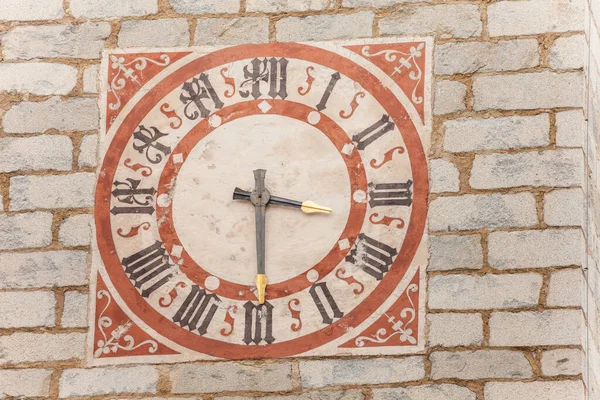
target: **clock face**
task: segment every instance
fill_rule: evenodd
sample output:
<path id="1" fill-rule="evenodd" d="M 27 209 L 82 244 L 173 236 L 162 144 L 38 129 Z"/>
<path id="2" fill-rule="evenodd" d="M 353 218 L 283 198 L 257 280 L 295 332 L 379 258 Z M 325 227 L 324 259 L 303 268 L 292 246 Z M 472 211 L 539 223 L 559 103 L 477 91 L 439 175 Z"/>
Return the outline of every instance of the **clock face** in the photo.
<path id="1" fill-rule="evenodd" d="M 106 118 L 96 192 L 94 269 L 95 291 L 94 336 L 90 347 L 93 359 L 162 355 L 168 359 L 288 357 L 298 355 L 383 354 L 417 351 L 422 348 L 422 276 L 427 257 L 424 237 L 427 201 L 428 43 L 423 41 L 389 42 L 242 45 L 236 47 L 165 52 L 115 53 L 107 55 L 104 65 L 107 81 L 103 98 Z M 268 278 L 263 300 L 256 280 L 257 274 Z M 306 200 L 331 209 L 331 213 L 314 211 Z"/>

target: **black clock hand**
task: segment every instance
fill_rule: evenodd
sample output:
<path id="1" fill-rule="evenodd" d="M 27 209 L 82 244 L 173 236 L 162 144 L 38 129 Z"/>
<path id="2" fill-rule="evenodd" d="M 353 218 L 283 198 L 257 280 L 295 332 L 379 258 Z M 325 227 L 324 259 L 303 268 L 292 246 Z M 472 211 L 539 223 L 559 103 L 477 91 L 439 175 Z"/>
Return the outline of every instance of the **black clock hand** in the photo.
<path id="1" fill-rule="evenodd" d="M 257 274 L 255 278 L 255 283 L 257 287 L 259 304 L 263 304 L 265 300 L 265 293 L 268 279 L 265 273 L 265 215 L 266 207 L 270 199 L 270 195 L 264 184 L 266 170 L 258 169 L 253 171 L 255 180 L 255 187 L 250 196 L 250 200 L 255 207 L 256 240 L 257 262 Z"/>
<path id="2" fill-rule="evenodd" d="M 268 205 L 272 205 L 292 207 L 301 209 L 304 213 L 312 213 L 316 212 L 331 213 L 332 211 L 330 208 L 321 206 L 309 200 L 302 202 L 288 199 L 276 196 L 270 196 L 270 201 L 269 199 Z M 233 199 L 240 200 L 245 200 L 250 201 L 250 196 L 251 192 L 245 191 L 241 189 L 236 187 L 233 195 Z"/>

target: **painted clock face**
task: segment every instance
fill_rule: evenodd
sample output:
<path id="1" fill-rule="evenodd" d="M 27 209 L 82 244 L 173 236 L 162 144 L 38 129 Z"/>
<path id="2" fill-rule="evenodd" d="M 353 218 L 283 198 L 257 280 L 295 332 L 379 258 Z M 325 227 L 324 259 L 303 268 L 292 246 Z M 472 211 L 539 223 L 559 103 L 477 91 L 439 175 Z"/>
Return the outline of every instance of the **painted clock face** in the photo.
<path id="1" fill-rule="evenodd" d="M 107 54 L 104 64 L 104 131 L 101 141 L 102 158 L 96 186 L 94 268 L 95 289 L 91 353 L 93 359 L 130 358 L 160 355 L 174 360 L 208 358 L 255 358 L 303 355 L 380 354 L 409 352 L 422 349 L 422 276 L 427 257 L 424 237 L 428 191 L 426 158 L 428 127 L 428 41 L 386 41 L 332 43 L 243 45 L 228 48 Z M 256 205 L 257 182 L 253 171 L 265 170 L 263 208 Z M 333 213 L 305 213 L 300 207 L 306 200 L 331 208 Z M 268 276 L 264 302 L 260 302 L 255 278 L 258 273 Z M 264 211 L 264 255 L 256 243 L 262 240 L 258 209 Z M 256 262 L 264 257 L 264 271 Z M 284 205 L 278 198 L 294 200 Z"/>

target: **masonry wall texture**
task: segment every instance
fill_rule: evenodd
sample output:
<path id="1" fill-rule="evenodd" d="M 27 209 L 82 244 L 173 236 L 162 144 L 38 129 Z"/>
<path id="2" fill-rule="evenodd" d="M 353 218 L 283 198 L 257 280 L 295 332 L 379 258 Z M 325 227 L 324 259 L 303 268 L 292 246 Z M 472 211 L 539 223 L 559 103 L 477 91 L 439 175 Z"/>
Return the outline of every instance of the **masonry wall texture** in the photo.
<path id="1" fill-rule="evenodd" d="M 573 400 L 600 399 L 600 177 L 597 157 L 600 134 L 600 0 L 434 0 L 421 2 L 392 0 L 0 0 L 0 397 L 127 399 L 233 399 L 496 400 Z M 87 368 L 83 358 L 87 331 L 88 256 L 99 116 L 96 79 L 102 49 L 123 46 L 176 46 L 340 39 L 398 35 L 435 36 L 432 146 L 430 156 L 430 262 L 428 271 L 427 350 L 421 354 L 397 357 L 356 357 L 349 359 L 298 359 L 238 362 L 215 362 Z"/>

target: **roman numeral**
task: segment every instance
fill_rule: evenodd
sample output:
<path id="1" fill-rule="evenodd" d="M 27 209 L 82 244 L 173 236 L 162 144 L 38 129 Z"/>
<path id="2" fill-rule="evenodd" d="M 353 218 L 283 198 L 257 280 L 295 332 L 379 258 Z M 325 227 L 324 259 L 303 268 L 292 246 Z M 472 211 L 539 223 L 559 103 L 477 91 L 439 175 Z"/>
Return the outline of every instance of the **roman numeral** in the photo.
<path id="1" fill-rule="evenodd" d="M 268 95 L 275 100 L 276 96 L 284 100 L 287 96 L 287 70 L 288 60 L 284 58 L 277 59 L 273 58 L 268 59 L 266 58 L 262 59 L 254 58 L 251 63 L 243 68 L 245 81 L 241 82 L 240 89 L 250 84 L 253 86 L 251 92 L 247 90 L 245 91 L 240 90 L 240 95 L 245 98 L 252 94 L 253 99 L 258 99 L 262 95 L 260 82 L 269 83 L 269 90 Z"/>
<path id="2" fill-rule="evenodd" d="M 114 207 L 110 210 L 113 215 L 122 214 L 152 214 L 155 210 L 152 204 L 154 201 L 154 196 L 157 191 L 153 188 L 139 188 L 141 181 L 129 178 L 126 178 L 126 182 L 115 181 L 113 184 L 116 188 L 112 191 L 112 195 L 121 203 L 132 205 L 125 207 Z"/>
<path id="3" fill-rule="evenodd" d="M 393 130 L 395 126 L 394 122 L 390 121 L 390 117 L 387 115 L 383 115 L 381 119 L 363 131 L 353 136 L 352 140 L 356 143 L 359 150 L 363 150 L 371 143 L 379 138 L 386 133 Z"/>
<path id="4" fill-rule="evenodd" d="M 206 74 L 202 73 L 202 74 L 183 84 L 180 99 L 185 105 L 184 114 L 188 119 L 193 120 L 197 119 L 199 115 L 203 118 L 205 118 L 210 115 L 211 111 L 205 105 L 203 101 L 205 99 L 211 99 L 216 109 L 220 109 L 225 105 L 218 96 Z M 191 106 L 195 104 L 195 109 Z"/>
<path id="5" fill-rule="evenodd" d="M 343 317 L 344 313 L 340 310 L 332 296 L 330 291 L 325 282 L 320 282 L 311 286 L 309 292 L 318 310 L 322 317 L 323 323 L 330 324 L 335 320 L 333 319 Z"/>
<path id="6" fill-rule="evenodd" d="M 247 344 L 253 343 L 259 345 L 263 340 L 268 344 L 274 343 L 275 339 L 272 334 L 272 319 L 273 305 L 268 302 L 261 304 L 255 304 L 250 301 L 244 304 L 245 312 L 245 329 L 243 342 Z"/>
<path id="7" fill-rule="evenodd" d="M 369 192 L 369 204 L 371 208 L 378 206 L 387 206 L 391 205 L 396 206 L 410 206 L 412 203 L 412 194 L 411 187 L 413 183 L 411 179 L 406 182 L 383 184 L 369 184 L 370 189 Z"/>
<path id="8" fill-rule="evenodd" d="M 124 267 L 125 272 L 136 288 L 141 289 L 141 295 L 147 298 L 155 291 L 168 282 L 173 275 L 171 268 L 174 266 L 169 262 L 169 258 L 160 241 L 156 241 L 154 244 L 128 257 L 122 259 L 122 264 Z"/>
<path id="9" fill-rule="evenodd" d="M 388 271 L 393 262 L 393 258 L 397 255 L 397 250 L 362 233 L 358 237 L 357 241 L 345 260 L 354 264 L 378 280 L 381 280 Z"/>
<path id="10" fill-rule="evenodd" d="M 317 104 L 316 108 L 319 112 L 326 108 L 326 105 L 333 90 L 335 86 L 340 78 L 340 76 L 339 72 L 337 72 L 333 74 L 332 73 L 330 81 L 319 103 Z"/>
<path id="11" fill-rule="evenodd" d="M 171 148 L 160 143 L 158 139 L 168 135 L 167 133 L 162 133 L 156 127 L 151 127 L 148 129 L 141 125 L 137 129 L 133 134 L 133 148 L 141 154 L 145 152 L 145 155 L 148 161 L 154 164 L 160 163 L 163 159 L 163 155 L 167 155 L 171 153 Z"/>
<path id="12" fill-rule="evenodd" d="M 207 331 L 210 324 L 218 308 L 217 303 L 221 300 L 214 294 L 208 294 L 204 289 L 200 289 L 197 285 L 193 285 L 192 289 L 176 313 L 173 317 L 173 322 L 177 323 L 182 327 L 189 329 L 192 333 L 196 329 L 200 335 L 204 335 Z"/>

